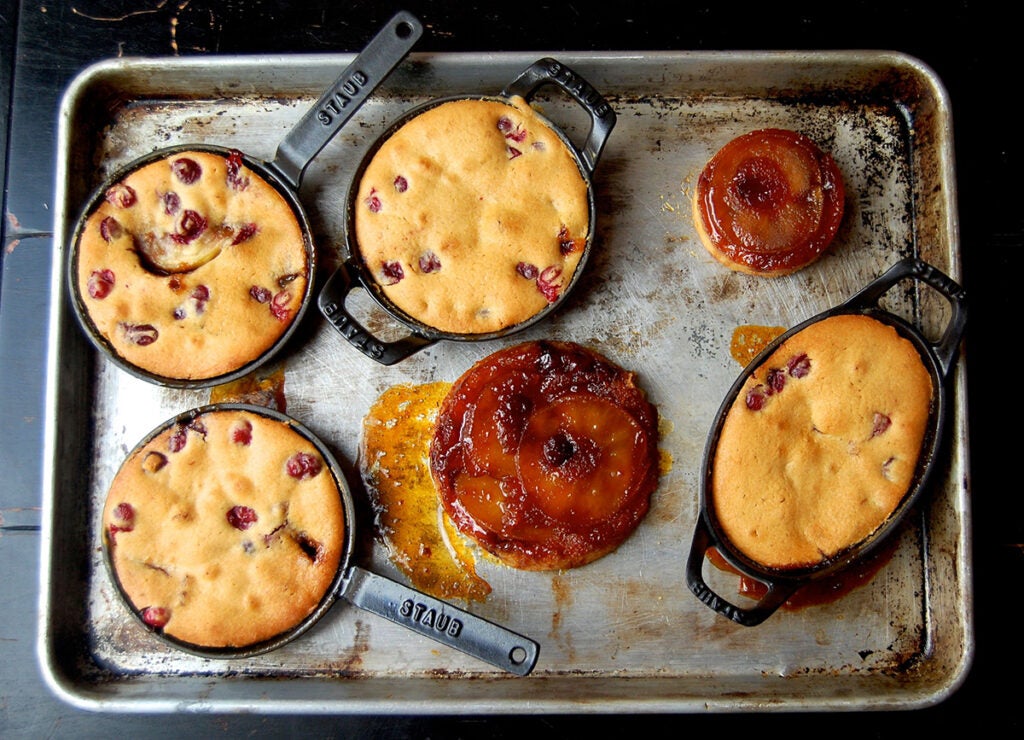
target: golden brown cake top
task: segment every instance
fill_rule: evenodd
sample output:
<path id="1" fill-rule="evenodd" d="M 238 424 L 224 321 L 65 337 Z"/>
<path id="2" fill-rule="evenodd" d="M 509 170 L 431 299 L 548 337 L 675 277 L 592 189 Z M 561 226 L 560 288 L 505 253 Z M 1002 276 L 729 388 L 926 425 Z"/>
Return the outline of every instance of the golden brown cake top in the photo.
<path id="1" fill-rule="evenodd" d="M 748 379 L 725 417 L 712 464 L 710 503 L 729 543 L 751 560 L 769 568 L 796 568 L 816 565 L 861 542 L 883 524 L 903 500 L 913 482 L 931 412 L 933 388 L 930 375 L 914 345 L 889 325 L 864 315 L 837 315 L 814 323 L 785 340 Z"/>
<path id="2" fill-rule="evenodd" d="M 77 246 L 76 273 L 78 295 L 92 325 L 122 359 L 145 372 L 170 379 L 203 380 L 231 373 L 262 357 L 291 326 L 306 295 L 311 267 L 301 226 L 286 199 L 266 181 L 246 166 L 237 152 L 228 156 L 200 151 L 184 151 L 142 166 L 111 187 L 84 225 Z"/>
<path id="3" fill-rule="evenodd" d="M 129 602 L 147 624 L 177 639 L 205 648 L 248 646 L 278 636 L 299 624 L 320 604 L 339 569 L 346 545 L 343 501 L 336 479 L 316 447 L 290 424 L 246 410 L 216 410 L 167 427 L 135 451 L 124 461 L 112 482 L 103 512 L 103 534 L 116 575 Z"/>
<path id="4" fill-rule="evenodd" d="M 498 351 L 478 362 L 457 380 L 440 407 L 430 454 L 431 471 L 444 509 L 460 531 L 506 565 L 526 570 L 556 570 L 582 566 L 616 549 L 635 529 L 646 514 L 659 475 L 657 411 L 636 383 L 635 375 L 592 350 L 573 343 L 544 341 L 523 343 Z"/>
<path id="5" fill-rule="evenodd" d="M 526 321 L 558 299 L 571 281 L 585 249 L 590 231 L 588 187 L 573 155 L 552 128 L 520 97 L 507 101 L 476 99 L 449 101 L 420 113 L 399 128 L 376 152 L 361 178 L 354 206 L 357 249 L 370 272 L 394 305 L 418 322 L 447 333 L 476 334 L 492 332 Z"/>

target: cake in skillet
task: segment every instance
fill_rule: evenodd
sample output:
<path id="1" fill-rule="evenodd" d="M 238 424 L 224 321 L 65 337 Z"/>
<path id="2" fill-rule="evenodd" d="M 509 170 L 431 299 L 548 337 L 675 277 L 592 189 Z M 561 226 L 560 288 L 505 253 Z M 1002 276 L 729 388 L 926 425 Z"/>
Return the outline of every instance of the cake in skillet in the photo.
<path id="1" fill-rule="evenodd" d="M 485 334 L 525 322 L 559 299 L 571 282 L 587 246 L 591 226 L 588 187 L 572 152 L 546 121 L 518 96 L 508 100 L 470 99 L 447 101 L 414 116 L 381 144 L 361 176 L 353 205 L 357 250 L 388 301 L 413 320 L 433 329 L 454 334 Z"/>
<path id="2" fill-rule="evenodd" d="M 713 456 L 709 497 L 714 514 L 729 542 L 747 558 L 769 569 L 810 568 L 835 557 L 869 537 L 892 515 L 913 485 L 932 408 L 933 390 L 931 377 L 914 345 L 891 326 L 870 316 L 839 314 L 811 324 L 788 338 L 750 375 L 726 415 Z"/>
<path id="3" fill-rule="evenodd" d="M 253 645 L 288 632 L 304 621 L 324 599 L 338 571 L 346 547 L 345 518 L 339 483 L 315 445 L 287 422 L 248 410 L 214 408 L 165 425 L 130 453 L 112 480 L 102 515 L 103 538 L 116 579 L 131 608 L 153 629 L 183 642 L 202 648 L 235 648 Z"/>
<path id="4" fill-rule="evenodd" d="M 203 151 L 183 151 L 141 166 L 110 187 L 95 209 L 88 214 L 78 236 L 73 275 L 78 301 L 86 320 L 118 358 L 148 374 L 171 380 L 198 381 L 218 378 L 258 361 L 288 331 L 302 307 L 312 275 L 311 254 L 299 221 L 287 200 L 273 186 L 245 165 L 237 151 L 227 155 Z"/>

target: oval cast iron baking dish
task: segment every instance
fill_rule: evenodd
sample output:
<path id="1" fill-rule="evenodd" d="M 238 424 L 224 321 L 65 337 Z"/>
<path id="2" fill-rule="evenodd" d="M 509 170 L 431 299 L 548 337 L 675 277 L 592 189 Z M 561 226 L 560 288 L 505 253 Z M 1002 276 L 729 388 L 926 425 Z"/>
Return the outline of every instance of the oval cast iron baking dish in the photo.
<path id="1" fill-rule="evenodd" d="M 892 533 L 922 495 L 936 466 L 949 413 L 949 378 L 966 324 L 966 294 L 960 286 L 932 266 L 915 258 L 906 258 L 895 264 L 848 300 L 805 321 L 779 336 L 751 361 L 732 385 L 717 414 L 706 443 L 700 479 L 700 510 L 686 569 L 688 587 L 700 601 L 716 612 L 744 626 L 757 626 L 774 613 L 801 586 L 833 574 L 864 558 Z M 932 399 L 925 435 L 910 486 L 895 510 L 880 526 L 864 539 L 831 557 L 809 567 L 786 569 L 768 568 L 746 556 L 728 539 L 714 513 L 711 479 L 716 447 L 727 414 L 748 378 L 785 340 L 814 323 L 839 314 L 864 314 L 893 327 L 915 347 L 932 380 Z M 949 301 L 952 310 L 949 321 L 938 343 L 930 343 L 920 331 L 903 318 L 881 308 L 878 301 L 898 283 L 905 280 L 918 280 L 930 286 Z M 737 572 L 767 585 L 767 592 L 750 607 L 735 605 L 714 591 L 704 578 L 705 554 L 713 546 Z"/>

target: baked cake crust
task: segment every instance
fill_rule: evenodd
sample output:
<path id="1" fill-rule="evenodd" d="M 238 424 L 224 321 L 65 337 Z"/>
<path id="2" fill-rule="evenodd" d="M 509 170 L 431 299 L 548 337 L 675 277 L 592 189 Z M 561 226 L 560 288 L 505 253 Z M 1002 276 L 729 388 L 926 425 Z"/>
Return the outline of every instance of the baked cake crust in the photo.
<path id="1" fill-rule="evenodd" d="M 304 301 L 312 269 L 302 228 L 289 203 L 274 187 L 244 165 L 240 154 L 223 155 L 202 151 L 183 151 L 142 166 L 111 187 L 97 207 L 89 214 L 78 239 L 75 272 L 79 302 L 92 325 L 118 356 L 146 373 L 174 380 L 199 381 L 226 375 L 260 359 L 291 326 Z"/>
<path id="2" fill-rule="evenodd" d="M 699 175 L 692 203 L 693 222 L 701 242 L 714 258 L 729 269 L 747 274 L 774 277 L 790 274 L 816 261 L 834 240 L 845 210 L 845 188 L 841 174 L 833 158 L 808 137 L 795 131 L 771 128 L 752 131 L 730 141 L 709 160 Z"/>
<path id="3" fill-rule="evenodd" d="M 571 152 L 550 126 L 519 96 L 505 102 L 488 99 L 446 101 L 413 117 L 384 142 L 372 158 L 360 180 L 354 206 L 355 235 L 359 253 L 388 300 L 409 317 L 439 331 L 461 334 L 487 334 L 527 321 L 559 298 L 571 281 L 585 250 L 590 228 L 588 186 Z"/>
<path id="4" fill-rule="evenodd" d="M 130 453 L 112 481 L 102 516 L 104 541 L 121 590 L 143 621 L 171 637 L 202 648 L 244 647 L 271 639 L 299 625 L 322 602 L 339 569 L 346 545 L 344 508 L 337 481 L 315 446 L 288 423 L 245 410 L 207 410 L 182 424 L 172 424 Z"/>
<path id="5" fill-rule="evenodd" d="M 559 570 L 585 565 L 616 549 L 632 533 L 646 514 L 659 474 L 657 411 L 637 385 L 635 375 L 588 348 L 568 342 L 537 341 L 507 347 L 478 362 L 457 380 L 440 407 L 430 451 L 431 470 L 445 511 L 460 532 L 506 565 L 525 570 Z"/>
<path id="6" fill-rule="evenodd" d="M 930 416 L 933 392 L 931 376 L 913 344 L 889 325 L 865 315 L 838 315 L 815 322 L 784 341 L 746 381 L 724 419 L 713 458 L 709 500 L 725 537 L 740 553 L 766 568 L 790 569 L 815 566 L 862 542 L 889 518 L 912 486 Z"/>

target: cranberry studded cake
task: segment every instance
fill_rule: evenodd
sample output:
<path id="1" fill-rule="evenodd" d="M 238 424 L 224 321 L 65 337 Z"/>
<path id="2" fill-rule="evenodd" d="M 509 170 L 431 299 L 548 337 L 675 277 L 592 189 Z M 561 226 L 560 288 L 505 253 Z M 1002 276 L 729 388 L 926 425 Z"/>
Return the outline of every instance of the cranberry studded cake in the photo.
<path id="1" fill-rule="evenodd" d="M 88 216 L 78 237 L 75 271 L 80 305 L 95 330 L 123 360 L 144 372 L 167 379 L 201 381 L 229 374 L 259 359 L 289 330 L 303 303 L 311 275 L 310 258 L 301 226 L 286 198 L 246 165 L 236 151 L 227 156 L 205 151 L 183 151 L 135 169 L 107 191 L 106 196 Z"/>
<path id="2" fill-rule="evenodd" d="M 611 552 L 629 537 L 646 514 L 659 476 L 658 415 L 632 374 L 596 352 L 571 342 L 526 342 L 499 351 L 476 363 L 456 381 L 440 407 L 430 451 L 431 470 L 444 510 L 460 532 L 506 565 L 525 570 L 560 570 L 585 565 Z"/>
<path id="3" fill-rule="evenodd" d="M 341 492 L 331 470 L 314 445 L 288 423 L 243 409 L 213 409 L 168 425 L 128 455 L 111 484 L 103 513 L 103 534 L 110 561 L 124 595 L 146 624 L 170 637 L 201 648 L 242 648 L 276 637 L 296 627 L 320 605 L 338 571 L 345 548 L 345 521 Z"/>
<path id="4" fill-rule="evenodd" d="M 843 217 L 845 193 L 844 183 L 835 161 L 807 136 L 793 131 L 773 128 L 752 131 L 730 141 L 711 158 L 700 173 L 693 199 L 693 221 L 702 243 L 714 258 L 733 271 L 772 277 L 790 274 L 816 261 L 833 241 Z"/>
<path id="5" fill-rule="evenodd" d="M 914 345 L 889 325 L 866 315 L 836 315 L 813 323 L 786 339 L 749 377 L 726 415 L 713 459 L 710 500 L 721 527 L 729 541 L 748 558 L 768 568 L 791 569 L 815 566 L 862 542 L 883 524 L 899 505 L 913 483 L 931 411 L 932 379 Z"/>
<path id="6" fill-rule="evenodd" d="M 408 316 L 435 330 L 459 334 L 480 334 L 498 331 L 530 319 L 559 298 L 572 279 L 586 247 L 590 228 L 588 186 L 571 151 L 553 129 L 519 96 L 508 101 L 474 99 L 447 101 L 416 115 L 390 136 L 373 156 L 360 180 L 353 208 L 358 253 L 389 301 Z"/>

